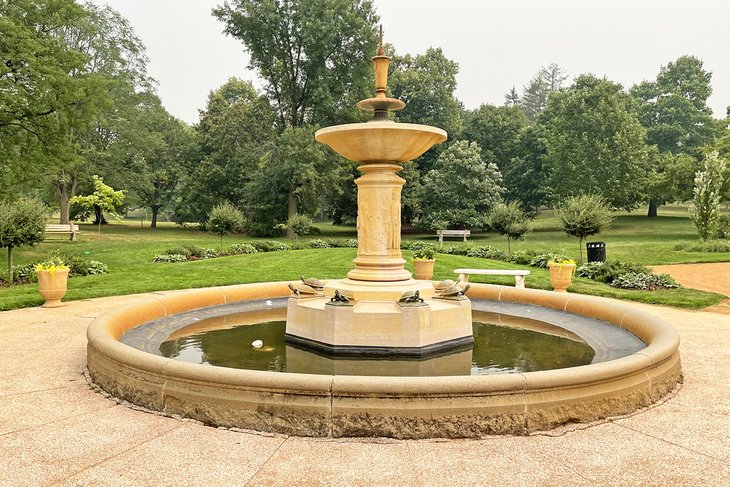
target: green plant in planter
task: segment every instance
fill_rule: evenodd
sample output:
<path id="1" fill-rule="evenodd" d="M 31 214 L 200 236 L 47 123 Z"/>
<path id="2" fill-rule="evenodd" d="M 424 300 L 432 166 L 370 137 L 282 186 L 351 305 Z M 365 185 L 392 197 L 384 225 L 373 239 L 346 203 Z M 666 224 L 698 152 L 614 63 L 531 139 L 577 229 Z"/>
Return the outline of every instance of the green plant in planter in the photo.
<path id="1" fill-rule="evenodd" d="M 413 256 L 414 260 L 432 260 L 434 257 L 434 248 L 424 247 L 413 251 Z"/>
<path id="2" fill-rule="evenodd" d="M 48 271 L 53 277 L 57 271 L 62 270 L 69 269 L 69 266 L 65 264 L 63 260 L 60 256 L 54 255 L 45 261 L 35 264 L 35 269 L 36 273 L 44 271 Z"/>

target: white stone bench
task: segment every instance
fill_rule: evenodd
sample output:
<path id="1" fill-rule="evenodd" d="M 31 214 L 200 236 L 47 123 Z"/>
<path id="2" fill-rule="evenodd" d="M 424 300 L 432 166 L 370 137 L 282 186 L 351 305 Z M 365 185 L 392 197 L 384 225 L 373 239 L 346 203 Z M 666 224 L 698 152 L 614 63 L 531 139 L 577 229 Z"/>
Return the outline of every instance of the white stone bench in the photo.
<path id="1" fill-rule="evenodd" d="M 443 237 L 463 237 L 463 241 L 466 242 L 468 237 L 470 236 L 470 230 L 437 230 L 437 234 L 439 238 L 439 246 L 442 247 L 443 245 Z"/>
<path id="2" fill-rule="evenodd" d="M 80 233 L 78 225 L 70 223 L 72 224 L 46 224 L 45 229 L 45 233 L 49 233 L 54 234 L 54 233 L 63 234 L 70 234 L 70 240 L 75 242 L 76 238 L 76 234 Z"/>
<path id="3" fill-rule="evenodd" d="M 515 278 L 515 288 L 525 288 L 525 276 L 530 274 L 530 270 L 508 270 L 486 269 L 463 269 L 455 269 L 453 273 L 459 274 L 459 281 L 468 282 L 469 276 L 470 274 L 483 275 L 513 275 Z"/>

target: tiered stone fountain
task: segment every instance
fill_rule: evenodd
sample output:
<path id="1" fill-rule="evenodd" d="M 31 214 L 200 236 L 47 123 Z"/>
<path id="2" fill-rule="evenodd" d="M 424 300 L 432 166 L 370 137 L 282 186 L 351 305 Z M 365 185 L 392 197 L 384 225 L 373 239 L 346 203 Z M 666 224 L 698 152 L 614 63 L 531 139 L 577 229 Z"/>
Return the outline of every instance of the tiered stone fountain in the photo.
<path id="1" fill-rule="evenodd" d="M 372 58 L 375 74 L 376 97 L 358 102 L 358 108 L 374 112 L 374 119 L 368 122 L 334 126 L 321 129 L 315 134 L 316 140 L 327 145 L 344 157 L 360 164 L 358 169 L 364 174 L 355 181 L 358 187 L 358 251 L 354 269 L 349 272 L 346 279 L 330 280 L 321 288 L 304 286 L 294 290 L 288 306 L 286 333 L 287 341 L 333 353 L 420 355 L 467 345 L 473 342 L 471 304 L 465 296 L 435 297 L 436 291 L 431 281 L 414 280 L 405 268 L 400 247 L 401 237 L 401 191 L 405 181 L 396 174 L 402 169 L 400 164 L 413 160 L 448 138 L 445 130 L 425 125 L 397 123 L 390 119 L 389 113 L 406 107 L 402 101 L 386 97 L 388 67 L 391 58 L 385 55 L 381 42 L 376 56 Z"/>

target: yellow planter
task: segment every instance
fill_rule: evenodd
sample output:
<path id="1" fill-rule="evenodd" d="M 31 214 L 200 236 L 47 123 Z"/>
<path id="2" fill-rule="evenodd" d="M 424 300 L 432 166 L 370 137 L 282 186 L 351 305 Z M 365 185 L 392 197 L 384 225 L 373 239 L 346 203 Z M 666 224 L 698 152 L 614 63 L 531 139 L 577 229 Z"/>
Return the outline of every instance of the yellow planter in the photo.
<path id="1" fill-rule="evenodd" d="M 551 285 L 556 292 L 566 292 L 566 290 L 570 285 L 576 268 L 576 264 L 563 264 L 549 263 Z"/>
<path id="2" fill-rule="evenodd" d="M 431 259 L 414 259 L 415 275 L 415 279 L 422 280 L 432 280 L 435 262 L 435 260 Z"/>
<path id="3" fill-rule="evenodd" d="M 62 306 L 61 300 L 67 291 L 67 281 L 69 269 L 59 269 L 52 272 L 45 270 L 37 271 L 39 290 L 40 293 L 45 300 L 43 307 L 57 307 Z"/>

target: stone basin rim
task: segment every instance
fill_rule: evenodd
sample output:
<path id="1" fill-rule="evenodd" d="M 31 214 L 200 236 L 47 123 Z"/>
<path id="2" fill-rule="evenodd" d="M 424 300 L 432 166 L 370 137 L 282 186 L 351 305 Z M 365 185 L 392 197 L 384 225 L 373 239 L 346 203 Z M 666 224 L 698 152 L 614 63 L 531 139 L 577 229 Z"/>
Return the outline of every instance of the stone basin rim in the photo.
<path id="1" fill-rule="evenodd" d="M 574 421 L 587 421 L 632 412 L 659 400 L 682 380 L 678 348 L 679 338 L 671 327 L 655 316 L 609 300 L 586 296 L 473 283 L 469 295 L 478 298 L 539 305 L 597 318 L 629 330 L 648 346 L 640 351 L 620 359 L 566 369 L 488 376 L 398 377 L 332 376 L 233 369 L 184 363 L 142 352 L 117 341 L 126 330 L 155 318 L 187 310 L 229 302 L 287 296 L 289 292 L 285 282 L 200 289 L 152 297 L 98 317 L 87 329 L 89 374 L 94 382 L 112 395 L 163 413 L 191 417 L 210 424 L 305 436 L 389 436 L 399 438 L 452 437 L 477 437 L 486 434 L 522 434 Z"/>

